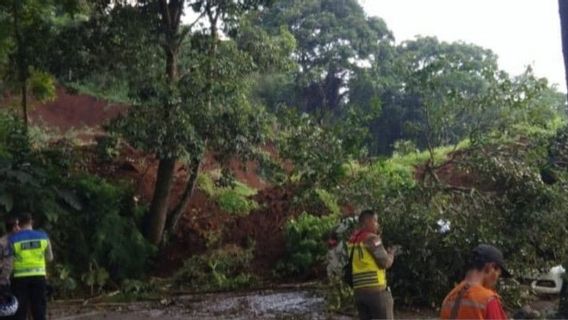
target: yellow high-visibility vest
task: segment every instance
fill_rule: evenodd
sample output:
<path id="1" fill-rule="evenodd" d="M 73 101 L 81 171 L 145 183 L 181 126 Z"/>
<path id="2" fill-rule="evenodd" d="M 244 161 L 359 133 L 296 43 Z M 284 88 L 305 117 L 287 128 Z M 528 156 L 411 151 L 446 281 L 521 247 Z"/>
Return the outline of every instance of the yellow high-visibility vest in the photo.
<path id="1" fill-rule="evenodd" d="M 352 272 L 353 274 L 353 289 L 366 288 L 371 288 L 375 287 L 380 288 L 387 288 L 386 271 L 378 266 L 373 256 L 362 242 L 354 244 L 350 243 L 348 244 L 349 254 L 353 248 Z"/>
<path id="2" fill-rule="evenodd" d="M 10 241 L 14 256 L 13 263 L 13 274 L 14 278 L 18 278 L 36 276 L 46 276 L 46 266 L 45 255 L 49 242 L 47 235 L 44 232 L 32 230 L 23 230 L 11 236 Z"/>

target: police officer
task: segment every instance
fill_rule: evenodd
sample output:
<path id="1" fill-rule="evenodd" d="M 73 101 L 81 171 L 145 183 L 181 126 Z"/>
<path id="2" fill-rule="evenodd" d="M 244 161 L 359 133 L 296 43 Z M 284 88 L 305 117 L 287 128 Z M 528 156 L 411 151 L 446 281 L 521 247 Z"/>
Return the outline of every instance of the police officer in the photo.
<path id="1" fill-rule="evenodd" d="M 46 261 L 53 261 L 53 255 L 49 239 L 45 232 L 33 230 L 33 221 L 30 214 L 23 214 L 19 219 L 20 231 L 10 236 L 9 240 L 14 257 L 13 262 L 13 270 L 12 289 L 19 302 L 19 307 L 14 319 L 23 320 L 27 319 L 28 307 L 31 311 L 33 320 L 46 320 L 47 298 L 46 267 Z"/>
<path id="2" fill-rule="evenodd" d="M 353 234 L 350 239 L 348 244 L 350 257 L 352 266 L 352 273 L 354 293 L 355 300 L 359 315 L 360 320 L 381 319 L 393 319 L 393 299 L 387 284 L 386 273 L 386 269 L 390 268 L 393 263 L 396 252 L 396 248 L 385 249 L 379 234 L 379 226 L 377 214 L 370 210 L 364 210 L 359 217 L 359 227 Z"/>

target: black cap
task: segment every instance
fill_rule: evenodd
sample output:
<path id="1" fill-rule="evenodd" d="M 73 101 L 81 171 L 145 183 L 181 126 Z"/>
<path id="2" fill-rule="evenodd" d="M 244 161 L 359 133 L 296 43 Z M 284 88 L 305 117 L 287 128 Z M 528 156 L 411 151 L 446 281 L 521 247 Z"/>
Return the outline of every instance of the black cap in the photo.
<path id="1" fill-rule="evenodd" d="M 495 263 L 500 267 L 502 272 L 502 276 L 507 278 L 511 277 L 511 273 L 507 269 L 502 252 L 494 246 L 485 244 L 482 244 L 473 249 L 473 254 L 482 261 L 489 263 Z"/>

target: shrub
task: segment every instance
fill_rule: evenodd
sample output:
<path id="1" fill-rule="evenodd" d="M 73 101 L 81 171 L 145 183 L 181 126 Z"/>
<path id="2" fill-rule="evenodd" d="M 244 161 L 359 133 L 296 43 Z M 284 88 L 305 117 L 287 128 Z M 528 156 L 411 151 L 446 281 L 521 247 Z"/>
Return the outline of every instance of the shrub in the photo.
<path id="1" fill-rule="evenodd" d="M 49 283 L 53 286 L 55 295 L 61 297 L 66 298 L 70 297 L 70 293 L 77 289 L 77 281 L 72 277 L 71 272 L 69 267 L 60 264 L 56 264 L 51 270 Z"/>
<path id="2" fill-rule="evenodd" d="M 327 284 L 325 289 L 324 296 L 326 303 L 328 309 L 332 312 L 340 312 L 343 314 L 355 314 L 355 303 L 353 297 L 353 290 L 340 278 L 331 278 Z"/>
<path id="3" fill-rule="evenodd" d="M 341 209 L 338 204 L 337 198 L 333 195 L 327 191 L 323 189 L 316 189 L 315 191 L 318 196 L 319 199 L 325 206 L 330 212 L 332 214 L 338 216 L 341 214 Z"/>
<path id="4" fill-rule="evenodd" d="M 216 188 L 215 183 L 211 175 L 204 173 L 202 173 L 198 175 L 196 183 L 199 189 L 209 196 L 211 197 L 215 196 L 216 192 Z"/>
<path id="5" fill-rule="evenodd" d="M 147 269 L 149 260 L 154 251 L 153 247 L 143 238 L 139 230 L 141 208 L 136 206 L 133 200 L 133 192 L 128 185 L 112 184 L 100 178 L 75 172 L 73 163 L 75 156 L 72 146 L 64 144 L 60 147 L 54 146 L 46 150 L 30 148 L 30 140 L 23 132 L 21 123 L 16 119 L 0 115 L 0 140 L 7 139 L 0 154 L 0 211 L 7 213 L 17 213 L 25 211 L 32 213 L 40 228 L 45 229 L 50 236 L 57 261 L 60 265 L 51 270 L 65 294 L 73 288 L 76 279 L 82 279 L 84 284 L 95 289 L 102 289 L 109 281 L 118 281 L 127 277 L 141 276 Z"/>
<path id="6" fill-rule="evenodd" d="M 531 269 L 545 270 L 566 260 L 568 249 L 560 239 L 568 238 L 568 215 L 563 207 L 568 200 L 566 173 L 559 172 L 561 167 L 555 164 L 557 183 L 547 185 L 541 180 L 540 169 L 549 160 L 548 139 L 546 135 L 524 139 L 520 147 L 518 141 L 507 144 L 482 145 L 464 152 L 465 157 L 459 160 L 461 166 L 455 169 L 475 177 L 475 186 L 449 186 L 444 183 L 427 187 L 414 184 L 412 171 L 407 170 L 407 158 L 401 164 L 396 156 L 363 169 L 341 185 L 341 198 L 352 201 L 362 208 L 375 208 L 379 213 L 379 219 L 383 229 L 383 240 L 387 246 L 394 244 L 402 245 L 403 251 L 389 272 L 389 285 L 403 304 L 432 306 L 440 304 L 444 296 L 464 274 L 464 268 L 471 249 L 480 243 L 491 243 L 503 251 L 514 274 L 521 275 Z M 515 289 L 515 285 L 508 285 L 503 293 L 516 305 L 522 302 L 521 291 Z M 556 156 L 552 161 L 562 157 Z"/>
<path id="7" fill-rule="evenodd" d="M 315 268 L 323 264 L 327 251 L 325 240 L 330 232 L 339 220 L 338 216 L 334 215 L 319 217 L 314 216 L 304 212 L 296 219 L 291 219 L 286 225 L 285 238 L 286 236 L 286 256 L 282 262 L 278 265 L 278 270 L 286 275 L 299 275 L 308 276 L 313 274 Z"/>
<path id="8" fill-rule="evenodd" d="M 255 284 L 255 277 L 250 272 L 250 264 L 253 258 L 253 246 L 247 249 L 242 248 L 234 245 L 226 245 L 224 247 L 210 251 L 204 254 L 194 256 L 185 261 L 183 267 L 178 271 L 174 277 L 174 281 L 178 286 L 187 287 L 201 291 L 214 290 L 230 290 L 249 287 Z"/>
<path id="9" fill-rule="evenodd" d="M 148 266 L 149 260 L 155 250 L 145 239 L 139 231 L 139 219 L 137 209 L 133 202 L 133 194 L 128 186 L 113 185 L 100 178 L 89 176 L 84 176 L 70 182 L 69 186 L 82 205 L 80 213 L 66 219 L 68 224 L 60 235 L 59 244 L 72 262 L 82 270 L 87 270 L 93 261 L 109 272 L 115 280 L 137 277 L 143 275 Z M 56 232 L 66 222 L 56 223 L 50 227 Z M 80 235 L 67 233 L 74 228 L 82 231 Z"/>
<path id="10" fill-rule="evenodd" d="M 114 159 L 119 156 L 119 152 L 118 145 L 119 147 L 119 142 L 116 136 L 110 135 L 109 136 L 105 136 L 98 139 L 96 147 L 96 151 L 99 159 L 106 161 L 110 161 Z"/>
<path id="11" fill-rule="evenodd" d="M 254 201 L 247 199 L 244 195 L 240 194 L 235 190 L 231 189 L 223 189 L 217 194 L 216 201 L 221 209 L 228 213 L 238 215 L 245 215 L 258 207 L 258 204 Z"/>
<path id="12" fill-rule="evenodd" d="M 385 202 L 400 196 L 409 190 L 413 190 L 416 186 L 414 178 L 414 168 L 405 163 L 401 164 L 393 159 L 384 161 L 378 161 L 368 166 L 361 168 L 352 176 L 342 182 L 338 191 L 338 196 L 342 203 L 356 204 L 359 210 L 370 208 L 378 209 L 384 206 Z"/>
<path id="13" fill-rule="evenodd" d="M 245 185 L 237 181 L 234 181 L 231 186 L 221 187 L 216 186 L 215 182 L 209 173 L 199 174 L 197 182 L 198 187 L 210 197 L 214 199 L 221 209 L 228 213 L 236 215 L 246 215 L 259 206 L 254 200 L 248 198 L 256 193 L 256 190 L 252 189 Z"/>

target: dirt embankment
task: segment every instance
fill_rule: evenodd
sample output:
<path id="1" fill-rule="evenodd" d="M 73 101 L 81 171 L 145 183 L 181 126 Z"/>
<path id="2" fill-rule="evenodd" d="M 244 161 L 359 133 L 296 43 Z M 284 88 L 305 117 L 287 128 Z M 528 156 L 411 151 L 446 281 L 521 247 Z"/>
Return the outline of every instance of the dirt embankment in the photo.
<path id="1" fill-rule="evenodd" d="M 74 94 L 63 87 L 57 87 L 55 99 L 45 103 L 29 100 L 29 119 L 32 124 L 62 133 L 65 133 L 71 130 L 75 130 L 93 132 L 102 132 L 102 126 L 106 123 L 127 111 L 127 106 L 115 103 L 111 103 L 85 94 Z M 0 108 L 14 107 L 20 113 L 18 98 L 5 93 L 0 100 Z"/>
<path id="2" fill-rule="evenodd" d="M 234 159 L 229 166 L 237 180 L 259 191 L 252 197 L 260 206 L 246 216 L 236 216 L 225 212 L 201 190 L 196 189 L 190 201 L 189 207 L 181 218 L 175 241 L 161 251 L 159 274 L 168 275 L 179 268 L 188 257 L 204 252 L 207 248 L 207 242 L 216 236 L 225 244 L 235 244 L 246 248 L 253 241 L 255 245 L 255 259 L 254 264 L 260 273 L 269 272 L 283 255 L 285 250 L 284 227 L 289 218 L 299 215 L 303 209 L 293 206 L 294 189 L 269 185 L 256 174 L 257 164 L 253 162 L 240 163 Z M 84 158 L 88 159 L 88 170 L 92 173 L 105 177 L 130 181 L 133 185 L 139 201 L 150 203 L 153 194 L 158 166 L 158 160 L 128 146 L 123 146 L 117 159 L 110 162 L 100 162 L 97 158 L 94 147 L 84 147 Z M 188 174 L 187 168 L 181 164 L 177 164 L 176 173 L 169 207 L 173 208 L 179 199 L 184 189 Z M 202 167 L 204 171 L 216 170 L 220 166 L 209 154 L 205 159 Z"/>
<path id="3" fill-rule="evenodd" d="M 292 207 L 293 190 L 289 188 L 273 187 L 257 175 L 258 163 L 251 161 L 243 162 L 233 158 L 227 165 L 237 180 L 259 191 L 253 198 L 260 205 L 258 209 L 243 217 L 234 216 L 225 212 L 205 194 L 199 190 L 195 191 L 188 208 L 182 217 L 175 241 L 164 249 L 160 259 L 163 273 L 170 273 L 182 265 L 183 261 L 193 255 L 205 251 L 207 242 L 212 237 L 221 237 L 223 243 L 231 243 L 243 246 L 248 245 L 251 241 L 255 243 L 255 267 L 259 273 L 268 272 L 282 256 L 285 250 L 284 227 L 289 218 L 301 214 L 301 209 Z M 104 134 L 103 125 L 114 118 L 127 111 L 127 106 L 109 103 L 87 95 L 74 95 L 58 87 L 56 100 L 48 103 L 36 105 L 29 114 L 32 123 L 54 130 L 63 134 L 73 129 L 90 141 L 94 141 L 93 137 Z M 101 161 L 94 146 L 83 146 L 83 157 L 88 171 L 107 178 L 128 180 L 133 184 L 139 201 L 149 203 L 152 197 L 157 175 L 158 161 L 154 157 L 126 145 L 121 145 L 118 158 L 108 162 Z M 188 173 L 187 168 L 181 164 L 177 164 L 170 205 L 170 209 L 174 207 L 184 188 Z M 202 163 L 202 171 L 211 171 L 220 169 L 220 165 L 209 152 Z M 266 150 L 272 154 L 276 153 L 274 146 L 267 146 Z"/>
<path id="4" fill-rule="evenodd" d="M 126 111 L 127 107 L 123 105 L 107 102 L 88 95 L 78 94 L 77 95 L 69 93 L 66 89 L 59 87 L 57 91 L 56 99 L 50 102 L 38 105 L 31 110 L 30 117 L 30 121 L 37 125 L 44 126 L 64 132 L 73 129 L 83 129 L 100 130 L 102 125 Z"/>

